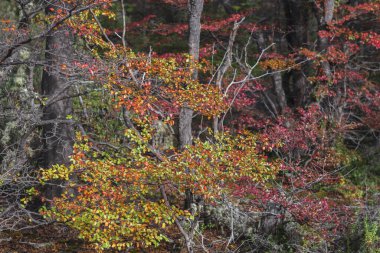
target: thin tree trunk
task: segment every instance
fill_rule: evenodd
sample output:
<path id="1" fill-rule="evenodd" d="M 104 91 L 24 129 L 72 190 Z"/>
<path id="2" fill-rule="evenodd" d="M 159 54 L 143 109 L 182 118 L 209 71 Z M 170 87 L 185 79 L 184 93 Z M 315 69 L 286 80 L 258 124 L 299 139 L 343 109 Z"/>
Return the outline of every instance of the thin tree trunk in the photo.
<path id="1" fill-rule="evenodd" d="M 189 18 L 189 53 L 195 62 L 199 60 L 199 47 L 200 41 L 201 23 L 200 19 L 202 14 L 204 1 L 202 0 L 189 0 L 188 4 Z M 180 147 L 181 149 L 188 145 L 192 144 L 192 122 L 193 110 L 184 105 L 181 109 L 180 113 L 179 122 L 179 131 Z M 187 191 L 186 195 L 185 206 L 186 209 L 189 209 L 193 201 L 193 195 L 191 191 Z M 198 78 L 198 73 L 197 69 L 194 69 L 192 75 L 193 80 L 196 81 Z"/>
<path id="2" fill-rule="evenodd" d="M 201 33 L 201 16 L 203 10 L 204 0 L 188 0 L 189 23 L 189 38 L 188 42 L 189 48 L 189 53 L 194 61 L 198 61 L 199 59 L 200 31 Z M 192 124 L 193 110 L 185 105 L 181 109 L 179 119 L 179 135 L 180 149 L 184 148 L 188 145 L 192 144 Z M 189 210 L 193 201 L 193 193 L 189 190 L 186 191 L 185 208 Z M 194 252 L 192 239 L 187 239 L 186 242 L 187 251 L 190 253 Z M 195 82 L 198 78 L 198 73 L 197 69 L 193 69 L 192 78 Z"/>
<path id="3" fill-rule="evenodd" d="M 223 78 L 225 74 L 231 66 L 232 62 L 233 51 L 233 47 L 235 42 L 236 37 L 239 27 L 244 20 L 245 19 L 243 19 L 238 22 L 235 22 L 234 25 L 233 29 L 230 35 L 227 48 L 224 57 L 223 61 L 217 72 L 216 83 L 217 88 L 218 86 L 220 93 L 222 89 L 222 86 Z M 214 116 L 213 119 L 213 130 L 215 134 L 218 133 L 219 129 L 219 120 L 218 116 Z"/>
<path id="4" fill-rule="evenodd" d="M 323 17 L 324 18 L 318 19 L 323 21 L 319 24 L 319 29 L 322 30 L 322 29 L 326 29 L 328 24 L 332 21 L 335 5 L 335 1 L 333 0 L 326 0 L 324 6 L 324 10 Z M 332 78 L 332 73 L 330 65 L 328 61 L 322 61 L 321 63 L 323 70 L 330 81 Z M 328 47 L 329 45 L 328 38 L 320 38 L 319 43 L 319 50 L 321 51 L 325 51 Z"/>
<path id="5" fill-rule="evenodd" d="M 199 60 L 199 49 L 201 26 L 200 20 L 203 9 L 204 0 L 189 0 L 188 4 L 189 18 L 189 42 L 188 40 L 189 48 L 189 53 L 195 62 Z M 190 145 L 192 142 L 192 124 L 193 110 L 184 105 L 181 109 L 179 119 L 179 134 L 180 148 L 184 148 L 186 145 Z M 195 68 L 192 75 L 193 80 L 197 80 L 198 76 L 198 72 Z"/>
<path id="6" fill-rule="evenodd" d="M 283 88 L 283 82 L 281 73 L 276 73 L 272 76 L 274 87 L 275 93 L 277 98 L 280 110 L 280 114 L 284 113 L 286 106 L 286 99 L 285 92 Z"/>
<path id="7" fill-rule="evenodd" d="M 188 4 L 189 12 L 189 53 L 195 62 L 199 60 L 199 47 L 201 31 L 201 17 L 203 9 L 203 0 L 189 0 Z M 193 110 L 184 105 L 181 109 L 179 117 L 179 140 L 181 149 L 188 145 L 192 144 L 192 136 L 191 125 L 193 118 Z M 188 190 L 186 193 L 185 208 L 188 210 L 193 202 L 193 196 L 192 192 Z M 195 82 L 198 78 L 198 70 L 194 69 L 192 77 Z"/>

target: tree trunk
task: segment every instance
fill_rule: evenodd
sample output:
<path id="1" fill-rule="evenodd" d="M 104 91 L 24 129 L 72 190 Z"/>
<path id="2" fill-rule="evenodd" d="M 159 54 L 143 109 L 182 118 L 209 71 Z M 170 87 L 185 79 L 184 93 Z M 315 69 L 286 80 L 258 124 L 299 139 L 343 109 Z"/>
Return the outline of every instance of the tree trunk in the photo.
<path id="1" fill-rule="evenodd" d="M 199 60 L 199 46 L 200 42 L 201 22 L 201 17 L 203 9 L 204 0 L 188 0 L 189 26 L 189 38 L 188 42 L 189 48 L 189 53 L 192 58 L 192 60 L 197 61 Z M 192 145 L 192 124 L 193 110 L 185 105 L 181 109 L 179 119 L 179 136 L 180 148 L 183 149 L 187 145 Z M 185 208 L 190 209 L 192 203 L 194 198 L 193 193 L 189 190 L 186 191 Z M 188 239 L 186 242 L 187 250 L 189 253 L 193 253 L 192 239 Z M 198 78 L 198 73 L 197 69 L 193 69 L 192 78 L 195 82 Z"/>
<path id="2" fill-rule="evenodd" d="M 326 29 L 328 24 L 332 21 L 335 5 L 335 1 L 333 0 L 326 0 L 324 6 L 324 13 L 320 14 L 324 17 L 320 18 L 317 19 L 322 21 L 319 24 L 319 30 L 323 30 Z M 325 74 L 328 78 L 330 81 L 332 78 L 332 73 L 330 65 L 328 61 L 323 61 L 322 60 L 321 65 Z M 325 51 L 328 47 L 329 45 L 328 38 L 320 38 L 319 41 L 319 50 L 321 51 Z"/>
<path id="3" fill-rule="evenodd" d="M 189 42 L 188 40 L 189 48 L 189 53 L 194 61 L 198 61 L 199 57 L 199 49 L 201 26 L 200 20 L 203 9 L 204 0 L 189 0 L 188 4 L 189 18 Z M 184 148 L 187 144 L 188 145 L 192 143 L 192 126 L 191 128 L 193 114 L 193 110 L 184 105 L 180 112 L 179 121 L 179 134 L 180 148 Z M 197 80 L 198 76 L 198 71 L 195 69 L 192 74 L 193 80 Z"/>
<path id="4" fill-rule="evenodd" d="M 67 61 L 67 57 L 71 55 L 72 36 L 69 30 L 65 30 L 64 27 L 59 27 L 57 30 L 48 35 L 46 41 L 46 49 L 45 58 L 47 66 L 44 70 L 42 78 L 41 89 L 42 95 L 49 99 L 53 100 L 43 109 L 43 120 L 61 120 L 72 114 L 72 101 L 68 95 L 70 84 L 64 74 L 60 71 L 61 65 Z M 42 159 L 43 163 L 46 168 L 56 164 L 69 164 L 69 156 L 72 152 L 73 139 L 74 135 L 72 126 L 66 123 L 57 123 L 45 125 L 43 129 L 44 150 Z M 46 190 L 46 196 L 51 198 L 60 194 L 59 187 L 51 187 Z M 48 9 L 46 13 L 50 14 Z"/>
<path id="5" fill-rule="evenodd" d="M 311 3 L 306 1 L 290 0 L 283 0 L 288 31 L 286 37 L 290 51 L 295 51 L 301 47 L 308 45 L 309 39 L 308 33 L 309 29 L 311 15 L 310 13 L 311 7 Z M 290 76 L 289 80 L 293 81 L 287 84 L 292 86 L 292 88 L 288 90 L 294 90 L 290 100 L 291 104 L 296 107 L 301 106 L 304 102 L 306 95 L 307 85 L 308 83 L 305 72 L 307 72 L 307 67 L 302 65 L 300 70 L 294 69 L 290 72 Z"/>
<path id="6" fill-rule="evenodd" d="M 275 94 L 277 98 L 279 106 L 280 112 L 280 114 L 283 114 L 285 110 L 286 106 L 286 99 L 285 92 L 283 88 L 283 82 L 281 73 L 274 73 L 272 77 L 274 86 Z"/>
<path id="7" fill-rule="evenodd" d="M 201 13 L 202 15 L 204 0 L 189 0 L 188 4 L 189 18 L 189 53 L 195 62 L 199 60 L 199 46 L 200 42 L 201 22 Z M 188 145 L 192 144 L 192 122 L 193 110 L 184 105 L 181 109 L 180 113 L 179 122 L 179 133 L 180 147 L 181 149 Z M 189 209 L 193 201 L 193 194 L 188 190 L 186 194 L 185 207 L 187 209 Z M 192 78 L 195 82 L 198 78 L 198 73 L 197 69 L 193 69 Z"/>

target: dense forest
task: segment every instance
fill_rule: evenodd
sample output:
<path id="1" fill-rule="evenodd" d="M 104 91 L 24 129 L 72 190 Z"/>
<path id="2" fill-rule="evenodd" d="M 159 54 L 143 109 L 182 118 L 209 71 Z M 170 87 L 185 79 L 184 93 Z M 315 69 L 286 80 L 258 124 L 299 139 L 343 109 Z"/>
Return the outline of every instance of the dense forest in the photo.
<path id="1" fill-rule="evenodd" d="M 45 252 L 210 252 L 258 252 L 347 252 L 380 253 L 380 0 L 0 0 L 0 253 Z"/>

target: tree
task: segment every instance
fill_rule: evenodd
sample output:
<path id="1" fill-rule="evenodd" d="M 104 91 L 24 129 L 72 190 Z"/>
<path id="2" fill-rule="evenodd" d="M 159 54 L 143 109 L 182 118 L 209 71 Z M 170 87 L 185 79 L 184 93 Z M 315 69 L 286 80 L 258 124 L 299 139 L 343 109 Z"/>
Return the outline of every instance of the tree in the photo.
<path id="1" fill-rule="evenodd" d="M 42 157 L 44 167 L 49 167 L 56 164 L 68 164 L 68 159 L 72 152 L 72 148 L 74 137 L 73 129 L 70 123 L 58 123 L 57 120 L 65 120 L 68 116 L 72 115 L 72 102 L 69 95 L 72 83 L 67 77 L 64 69 L 67 64 L 71 61 L 70 57 L 72 54 L 71 50 L 73 39 L 70 28 L 61 26 L 56 30 L 52 31 L 46 35 L 46 42 L 45 59 L 47 66 L 43 72 L 41 83 L 41 92 L 43 97 L 49 98 L 48 103 L 44 106 L 42 119 L 51 121 L 52 123 L 43 126 L 44 151 Z M 50 198 L 59 195 L 59 189 L 50 188 L 45 191 Z M 61 9 L 55 10 L 54 5 L 47 5 L 46 10 L 48 17 Z"/>
<path id="2" fill-rule="evenodd" d="M 201 27 L 201 21 L 200 21 L 203 8 L 203 0 L 199 0 L 197 1 L 189 1 L 188 5 L 189 11 L 189 54 L 196 63 L 199 59 L 199 50 Z M 180 147 L 183 148 L 187 145 L 191 144 L 192 136 L 191 126 L 193 114 L 192 109 L 185 107 L 181 109 L 179 120 L 179 129 Z M 192 78 L 197 81 L 198 76 L 198 72 L 195 68 L 193 71 Z"/>
<path id="3" fill-rule="evenodd" d="M 7 231 L 45 224 L 63 224 L 79 235 L 88 246 L 100 251 L 186 250 L 190 252 L 254 252 L 269 251 L 284 252 L 369 250 L 376 247 L 375 192 L 377 181 L 373 180 L 373 188 L 361 182 L 363 170 L 355 167 L 366 166 L 366 173 L 372 173 L 378 162 L 366 154 L 378 152 L 379 126 L 378 122 L 379 93 L 375 60 L 380 38 L 373 28 L 379 7 L 375 2 L 356 3 L 337 1 L 188 1 L 161 0 L 133 2 L 127 1 L 61 1 L 54 3 L 19 2 L 20 18 L 2 20 L 0 63 L 2 94 L 1 148 L 2 178 L 1 190 L 5 211 L 0 216 Z M 357 247 L 354 237 L 362 238 L 363 243 Z M 34 211 L 42 203 L 41 216 Z M 359 227 L 361 232 L 351 232 L 354 226 Z M 70 140 L 75 130 L 75 141 Z M 35 44 L 39 50 L 30 50 Z"/>
<path id="4" fill-rule="evenodd" d="M 1 122 L 2 141 L 1 148 L 1 213 L 2 221 L 0 231 L 16 231 L 35 227 L 46 223 L 37 212 L 39 206 L 38 201 L 29 202 L 37 193 L 38 180 L 36 176 L 39 166 L 47 166 L 68 161 L 68 156 L 72 147 L 72 138 L 71 134 L 73 121 L 69 119 L 71 110 L 70 101 L 71 91 L 77 76 L 72 72 L 69 78 L 69 63 L 72 59 L 73 52 L 67 50 L 72 43 L 65 32 L 70 32 L 70 26 L 69 19 L 91 8 L 107 3 L 107 1 L 89 1 L 68 5 L 66 1 L 56 3 L 43 1 L 39 2 L 31 1 L 6 1 L 5 6 L 9 6 L 11 11 L 1 16 L 1 27 L 2 31 L 0 48 Z M 43 141 L 47 141 L 43 155 L 41 151 Z M 55 195 L 50 188 L 46 194 L 51 196 Z"/>

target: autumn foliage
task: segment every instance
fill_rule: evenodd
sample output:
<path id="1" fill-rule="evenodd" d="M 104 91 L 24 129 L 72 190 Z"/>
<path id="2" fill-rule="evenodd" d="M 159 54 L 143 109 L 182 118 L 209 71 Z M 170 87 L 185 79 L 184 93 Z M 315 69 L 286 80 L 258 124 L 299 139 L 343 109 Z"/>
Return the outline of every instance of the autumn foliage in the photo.
<path id="1" fill-rule="evenodd" d="M 35 162 L 33 174 L 39 182 L 23 191 L 23 207 L 39 202 L 39 213 L 44 220 L 61 223 L 71 228 L 96 251 L 151 251 L 155 249 L 167 252 L 170 247 L 186 248 L 188 252 L 265 252 L 299 252 L 342 249 L 354 224 L 361 221 L 370 191 L 350 177 L 354 167 L 365 160 L 365 149 L 378 148 L 380 125 L 380 94 L 375 55 L 380 47 L 380 36 L 371 25 L 378 26 L 379 2 L 362 0 L 360 4 L 346 4 L 341 1 L 284 1 L 277 17 L 259 19 L 261 11 L 273 5 L 260 2 L 253 4 L 248 1 L 194 1 L 150 0 L 131 4 L 126 1 L 94 0 L 60 0 L 58 4 L 45 6 L 45 11 L 29 17 L 30 26 L 17 25 L 15 20 L 1 20 L 0 27 L 4 34 L 0 38 L 5 46 L 0 55 L 0 64 L 14 64 L 7 57 L 20 47 L 62 31 L 71 41 L 72 56 L 52 66 L 49 75 L 69 80 L 66 89 L 73 105 L 72 113 L 58 119 L 60 124 L 68 124 L 76 134 L 73 138 L 72 152 L 68 162 L 45 167 Z M 198 55 L 188 51 L 190 6 L 197 3 L 203 6 Z M 194 113 L 190 121 L 192 140 L 183 148 L 179 143 L 182 108 Z M 46 94 L 33 98 L 33 105 L 39 104 L 42 116 L 51 104 Z M 367 249 L 375 247 L 376 231 L 367 229 L 363 236 Z M 59 187 L 59 194 L 50 197 L 45 191 L 51 187 Z M 305 13 L 294 11 L 299 7 L 305 8 Z M 48 71 L 48 67 L 42 65 L 41 71 Z M 175 11 L 177 16 L 164 14 Z"/>

